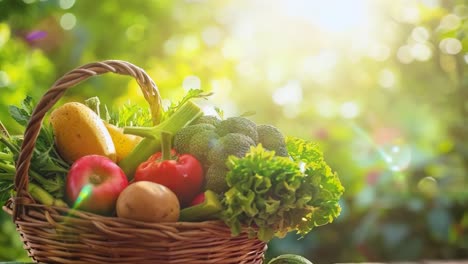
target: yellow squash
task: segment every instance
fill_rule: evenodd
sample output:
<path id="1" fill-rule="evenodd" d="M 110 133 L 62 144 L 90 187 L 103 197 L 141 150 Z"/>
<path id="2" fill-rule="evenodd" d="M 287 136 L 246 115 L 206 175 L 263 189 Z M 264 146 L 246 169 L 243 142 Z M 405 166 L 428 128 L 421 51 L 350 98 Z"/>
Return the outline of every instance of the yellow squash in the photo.
<path id="1" fill-rule="evenodd" d="M 50 119 L 54 132 L 57 150 L 64 160 L 71 163 L 83 156 L 94 154 L 106 156 L 116 162 L 116 149 L 109 132 L 103 122 L 97 114 L 85 105 L 77 102 L 69 102 L 59 107 L 51 113 Z"/>
<path id="2" fill-rule="evenodd" d="M 113 125 L 106 122 L 104 123 L 112 138 L 116 151 L 116 161 L 118 162 L 127 156 L 136 146 L 140 142 L 142 138 L 137 136 L 123 133 L 123 129 L 119 127 Z"/>

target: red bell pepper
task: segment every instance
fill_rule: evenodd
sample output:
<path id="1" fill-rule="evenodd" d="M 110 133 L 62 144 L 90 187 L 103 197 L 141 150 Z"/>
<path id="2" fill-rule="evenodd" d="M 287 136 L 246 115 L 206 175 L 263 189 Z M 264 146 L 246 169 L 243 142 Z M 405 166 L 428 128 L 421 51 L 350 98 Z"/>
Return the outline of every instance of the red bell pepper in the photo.
<path id="1" fill-rule="evenodd" d="M 193 156 L 189 154 L 178 155 L 175 150 L 170 149 L 170 139 L 165 141 L 165 135 L 162 139 L 162 151 L 154 154 L 146 161 L 139 165 L 135 173 L 134 181 L 149 181 L 161 184 L 172 190 L 178 198 L 181 205 L 186 206 L 200 193 L 203 183 L 203 169 L 201 163 Z"/>

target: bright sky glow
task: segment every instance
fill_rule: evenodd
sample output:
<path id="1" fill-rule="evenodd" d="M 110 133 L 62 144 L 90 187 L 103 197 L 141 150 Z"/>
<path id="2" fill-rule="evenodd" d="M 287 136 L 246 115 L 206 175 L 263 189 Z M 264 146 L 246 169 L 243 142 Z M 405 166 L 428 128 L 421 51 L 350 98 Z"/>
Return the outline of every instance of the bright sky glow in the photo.
<path id="1" fill-rule="evenodd" d="M 339 0 L 317 1 L 313 0 L 297 0 L 295 1 L 285 1 L 286 5 L 286 12 L 291 16 L 300 18 L 321 29 L 324 31 L 332 33 L 342 33 L 352 30 L 366 28 L 369 24 L 369 5 L 366 0 L 341 1 Z"/>
<path id="2" fill-rule="evenodd" d="M 281 87 L 274 91 L 273 96 L 273 100 L 276 104 L 281 105 L 285 105 L 290 104 L 295 105 L 301 102 L 302 98 L 302 87 L 299 81 L 295 80 L 293 80 L 288 82 L 285 86 Z"/>
<path id="3" fill-rule="evenodd" d="M 183 86 L 184 90 L 188 91 L 192 89 L 200 89 L 201 87 L 201 81 L 199 77 L 192 75 L 188 76 L 187 76 L 184 78 L 182 86 Z"/>

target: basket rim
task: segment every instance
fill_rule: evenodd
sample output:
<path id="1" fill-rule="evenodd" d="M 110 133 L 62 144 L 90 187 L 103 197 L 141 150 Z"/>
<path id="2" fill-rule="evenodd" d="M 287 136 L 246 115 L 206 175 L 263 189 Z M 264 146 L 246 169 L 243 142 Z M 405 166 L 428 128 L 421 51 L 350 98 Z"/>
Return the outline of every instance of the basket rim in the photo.
<path id="1" fill-rule="evenodd" d="M 189 228 L 202 227 L 208 225 L 214 225 L 229 228 L 223 221 L 218 219 L 214 220 L 195 221 L 193 222 L 186 221 L 166 222 L 148 222 L 112 216 L 106 216 L 71 208 L 50 205 L 46 205 L 38 203 L 31 203 L 23 205 L 23 206 L 32 208 L 46 212 L 53 215 L 61 215 L 63 218 L 76 216 L 82 219 L 97 220 L 103 220 L 107 222 L 112 221 L 118 224 L 134 225 L 139 227 L 154 228 L 171 226 L 169 227 L 184 227 Z M 1 209 L 11 216 L 13 216 L 15 199 L 10 197 Z M 243 227 L 243 231 L 247 231 L 247 228 Z"/>

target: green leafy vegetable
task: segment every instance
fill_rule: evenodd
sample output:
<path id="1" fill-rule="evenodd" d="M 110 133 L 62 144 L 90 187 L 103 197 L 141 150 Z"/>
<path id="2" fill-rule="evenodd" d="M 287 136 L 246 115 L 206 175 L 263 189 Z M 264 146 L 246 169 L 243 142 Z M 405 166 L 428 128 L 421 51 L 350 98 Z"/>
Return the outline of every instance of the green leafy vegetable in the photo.
<path id="1" fill-rule="evenodd" d="M 105 116 L 104 120 L 110 123 L 119 127 L 130 126 L 152 126 L 152 120 L 150 110 L 148 107 L 142 107 L 136 104 L 126 103 L 114 111 L 110 112 L 105 105 Z"/>
<path id="2" fill-rule="evenodd" d="M 49 124 L 43 124 L 36 142 L 31 162 L 29 174 L 31 183 L 29 190 L 34 197 L 40 201 L 48 201 L 58 204 L 62 204 L 59 202 L 55 202 L 55 198 L 59 199 L 63 197 L 64 185 L 65 178 L 70 166 L 64 161 L 61 158 L 54 148 L 54 138 L 52 129 Z M 2 124 L 2 131 L 0 134 L 0 194 L 2 194 L 0 198 L 0 203 L 4 203 L 13 187 L 13 181 L 15 173 L 15 162 L 19 154 L 23 138 L 22 136 L 11 136 Z M 23 101 L 20 107 L 14 106 L 9 106 L 9 113 L 17 123 L 24 127 L 26 126 L 31 116 L 35 104 L 31 97 L 27 96 Z"/>
<path id="3" fill-rule="evenodd" d="M 222 202 L 225 209 L 221 217 L 231 229 L 233 234 L 239 234 L 243 225 L 247 227 L 251 235 L 255 235 L 263 241 L 268 241 L 275 236 L 282 237 L 291 231 L 295 231 L 299 234 L 304 235 L 311 231 L 314 227 L 328 223 L 338 216 L 340 212 L 338 201 L 344 190 L 337 176 L 324 161 L 323 156 L 315 144 L 298 138 L 286 138 L 287 148 L 290 157 L 275 156 L 275 152 L 264 149 L 261 144 L 255 147 L 251 147 L 250 151 L 242 158 L 230 156 L 227 163 L 229 171 L 225 178 L 230 189 L 224 193 Z"/>
<path id="4" fill-rule="evenodd" d="M 163 112 L 161 121 L 163 121 L 171 116 L 180 108 L 189 101 L 196 98 L 203 98 L 205 99 L 211 95 L 213 94 L 211 93 L 207 93 L 201 89 L 190 89 L 184 96 L 181 100 L 176 103 L 171 101 L 171 105 Z"/>
<path id="5" fill-rule="evenodd" d="M 106 105 L 104 105 L 104 110 L 105 111 L 101 112 L 101 105 L 100 100 L 98 96 L 94 96 L 85 100 L 85 105 L 91 109 L 106 122 L 114 125 L 118 127 L 131 126 L 152 126 L 152 120 L 150 110 L 148 107 L 142 107 L 138 105 L 133 104 L 129 101 L 116 109 L 110 112 Z"/>
<path id="6" fill-rule="evenodd" d="M 309 202 L 315 209 L 312 215 L 306 218 L 314 221 L 305 221 L 301 222 L 300 228 L 306 231 L 298 234 L 304 234 L 310 231 L 313 227 L 323 225 L 332 222 L 335 218 L 339 216 L 341 209 L 338 202 L 345 189 L 341 183 L 336 172 L 333 172 L 325 160 L 317 144 L 303 139 L 288 136 L 286 140 L 288 152 L 293 160 L 300 165 L 307 180 L 301 186 L 298 191 L 298 195 L 302 196 L 311 191 L 312 200 Z"/>

